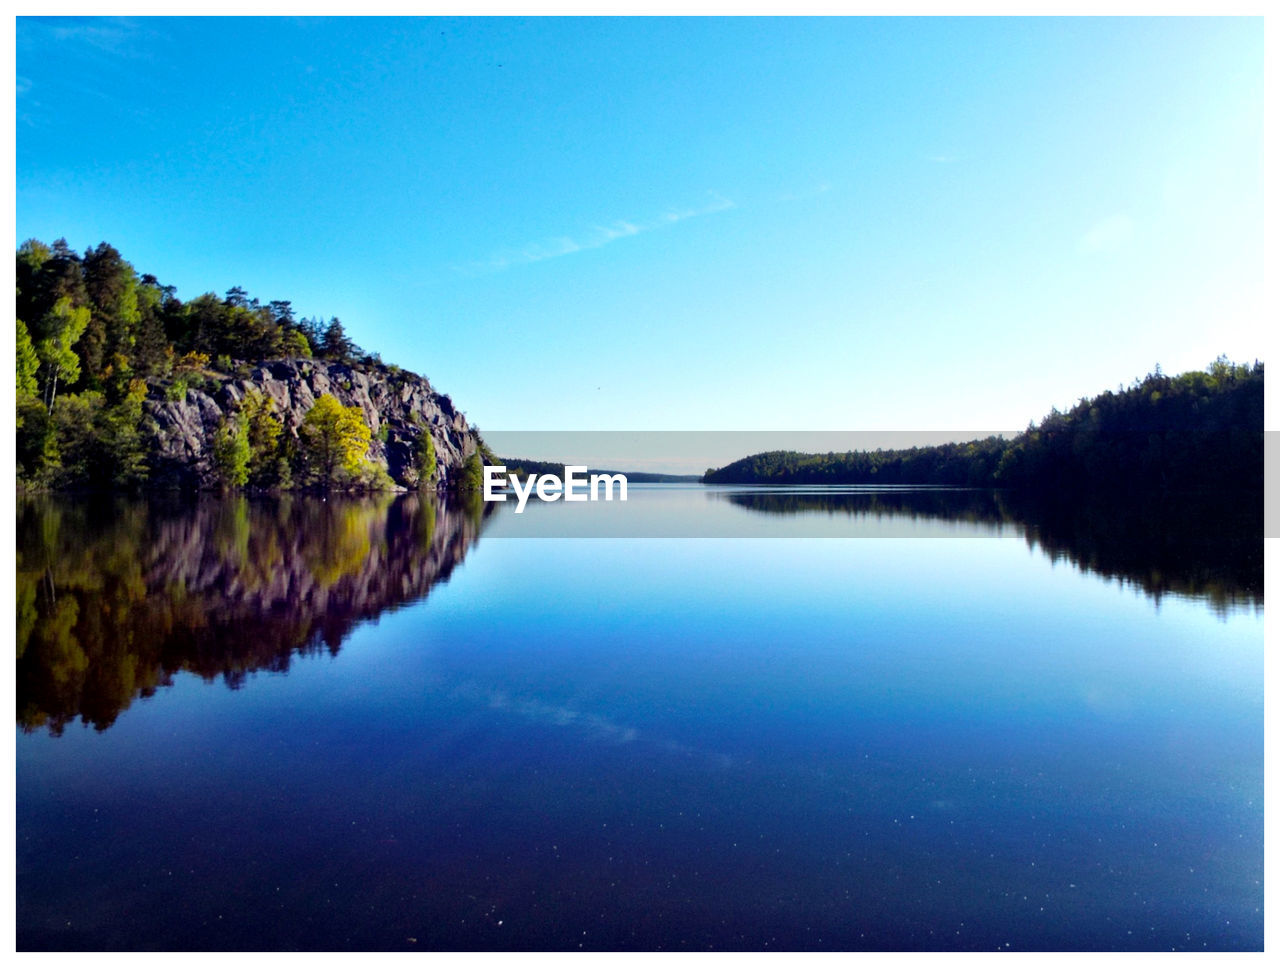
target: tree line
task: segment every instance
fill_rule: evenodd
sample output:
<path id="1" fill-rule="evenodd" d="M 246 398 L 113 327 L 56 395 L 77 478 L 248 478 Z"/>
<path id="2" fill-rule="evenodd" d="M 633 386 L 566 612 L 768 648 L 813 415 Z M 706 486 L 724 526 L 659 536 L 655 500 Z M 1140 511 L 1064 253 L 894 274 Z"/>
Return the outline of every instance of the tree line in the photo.
<path id="1" fill-rule="evenodd" d="M 1203 371 L 1192 371 L 1170 377 L 1157 370 L 1129 386 L 1081 400 L 1065 413 L 1055 410 L 1011 439 L 999 437 L 927 447 L 817 454 L 778 450 L 747 457 L 704 474 L 704 483 L 937 485 L 1075 491 L 1121 491 L 1223 488 L 1261 491 L 1262 477 L 1264 363 L 1238 364 L 1221 357 Z"/>

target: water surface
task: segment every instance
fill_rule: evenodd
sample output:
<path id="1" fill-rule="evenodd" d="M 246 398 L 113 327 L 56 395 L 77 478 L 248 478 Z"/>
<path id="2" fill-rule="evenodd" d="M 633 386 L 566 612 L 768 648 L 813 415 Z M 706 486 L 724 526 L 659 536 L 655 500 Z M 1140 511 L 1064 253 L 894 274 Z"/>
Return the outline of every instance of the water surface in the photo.
<path id="1" fill-rule="evenodd" d="M 1099 949 L 1260 949 L 1262 942 L 1262 660 L 1261 531 L 1230 502 L 1219 513 L 1026 506 L 989 493 L 684 488 L 634 488 L 628 505 L 457 508 L 414 497 L 367 500 L 38 501 L 20 504 L 18 566 L 17 923 L 19 948 L 192 949 Z M 671 530 L 703 538 L 639 537 Z"/>

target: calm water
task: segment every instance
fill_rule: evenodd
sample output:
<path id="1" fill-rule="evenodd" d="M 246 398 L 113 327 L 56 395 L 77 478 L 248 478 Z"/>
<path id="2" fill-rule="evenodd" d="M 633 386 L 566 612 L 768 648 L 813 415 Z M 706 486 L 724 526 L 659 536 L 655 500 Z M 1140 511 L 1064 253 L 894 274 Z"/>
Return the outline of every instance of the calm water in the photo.
<path id="1" fill-rule="evenodd" d="M 1016 506 L 991 493 L 634 489 L 627 505 L 532 506 L 523 516 L 407 498 L 370 501 L 31 502 L 18 506 L 17 940 L 19 948 L 242 949 L 1255 949 L 1262 947 L 1263 735 L 1261 521 L 1230 501 L 1213 513 L 1168 505 L 1113 509 Z"/>

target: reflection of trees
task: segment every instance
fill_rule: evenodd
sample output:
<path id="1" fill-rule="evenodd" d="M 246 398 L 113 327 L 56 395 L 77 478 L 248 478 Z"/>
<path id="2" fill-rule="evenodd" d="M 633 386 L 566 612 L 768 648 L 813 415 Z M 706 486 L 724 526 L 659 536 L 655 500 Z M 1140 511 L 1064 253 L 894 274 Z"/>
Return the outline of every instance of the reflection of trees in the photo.
<path id="1" fill-rule="evenodd" d="M 286 671 L 295 652 L 336 651 L 356 623 L 427 594 L 432 585 L 446 579 L 478 536 L 482 523 L 478 510 L 447 507 L 434 496 L 333 499 L 285 496 L 268 500 L 204 498 L 194 503 L 105 499 L 77 502 L 45 497 L 21 501 L 18 508 L 17 603 L 17 701 L 19 725 L 28 730 L 45 727 L 56 734 L 77 717 L 103 730 L 138 696 L 149 696 L 183 670 L 211 679 L 220 676 L 234 689 L 254 670 Z"/>
<path id="2" fill-rule="evenodd" d="M 961 521 L 981 525 L 1012 525 L 1053 560 L 1065 559 L 1081 569 L 1136 586 L 1157 600 L 1166 593 L 1205 600 L 1216 610 L 1261 605 L 1263 598 L 1263 523 L 1261 493 L 1161 493 L 1148 500 L 1052 497 L 1036 497 L 1021 491 L 939 490 L 803 493 L 770 492 L 731 493 L 725 496 L 735 505 L 770 514 L 839 514 L 857 518 Z"/>
<path id="3" fill-rule="evenodd" d="M 942 520 L 984 524 L 999 524 L 1004 520 L 995 504 L 992 490 L 957 490 L 938 488 L 904 489 L 898 490 L 822 491 L 807 490 L 731 492 L 723 495 L 732 503 L 752 510 L 773 514 L 812 514 L 841 515 L 853 518 L 905 518 L 909 520 Z M 718 496 L 721 492 L 708 492 Z"/>
<path id="4" fill-rule="evenodd" d="M 1038 499 L 1015 492 L 998 495 L 1002 512 L 1022 529 L 1030 546 L 1040 546 L 1054 561 L 1065 558 L 1080 569 L 1134 585 L 1158 601 L 1165 593 L 1207 601 L 1220 614 L 1237 607 L 1259 607 L 1263 601 L 1263 504 L 1261 491 L 1216 493 L 1160 493 L 1147 500 L 1071 500 L 1062 496 Z"/>

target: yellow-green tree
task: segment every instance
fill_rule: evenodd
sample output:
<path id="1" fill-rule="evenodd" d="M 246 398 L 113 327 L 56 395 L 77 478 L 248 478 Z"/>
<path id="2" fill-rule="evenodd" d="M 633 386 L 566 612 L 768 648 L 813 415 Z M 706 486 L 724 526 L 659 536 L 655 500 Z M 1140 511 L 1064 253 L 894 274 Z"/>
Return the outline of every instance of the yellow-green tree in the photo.
<path id="1" fill-rule="evenodd" d="M 242 417 L 236 416 L 223 417 L 215 433 L 212 446 L 214 463 L 220 478 L 226 487 L 242 487 L 247 483 L 249 476 L 250 446 L 249 435 Z"/>
<path id="2" fill-rule="evenodd" d="M 483 463 L 479 451 L 473 451 L 465 460 L 453 481 L 455 490 L 462 492 L 477 492 L 482 488 L 483 478 Z"/>
<path id="3" fill-rule="evenodd" d="M 88 308 L 73 306 L 70 297 L 60 298 L 42 320 L 38 332 L 39 338 L 35 343 L 35 350 L 40 361 L 45 368 L 45 401 L 49 412 L 53 413 L 59 379 L 69 384 L 73 383 L 80 377 L 80 359 L 73 349 L 91 320 Z"/>
<path id="4" fill-rule="evenodd" d="M 372 435 L 360 409 L 354 406 L 344 407 L 333 395 L 325 394 L 319 398 L 304 419 L 299 429 L 303 459 L 314 481 L 327 488 L 357 476 L 361 470 Z"/>
<path id="5" fill-rule="evenodd" d="M 272 398 L 255 389 L 249 388 L 240 404 L 239 415 L 246 430 L 249 450 L 248 479 L 253 485 L 263 487 L 287 485 L 288 468 L 281 455 L 279 442 L 283 431 L 283 423 L 278 415 Z"/>
<path id="6" fill-rule="evenodd" d="M 35 397 L 38 393 L 37 375 L 40 362 L 27 327 L 20 318 L 16 323 L 16 341 L 15 348 L 17 392 L 20 396 Z"/>

